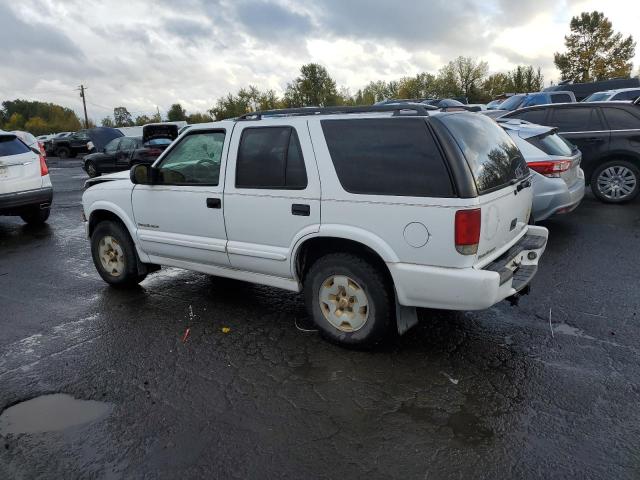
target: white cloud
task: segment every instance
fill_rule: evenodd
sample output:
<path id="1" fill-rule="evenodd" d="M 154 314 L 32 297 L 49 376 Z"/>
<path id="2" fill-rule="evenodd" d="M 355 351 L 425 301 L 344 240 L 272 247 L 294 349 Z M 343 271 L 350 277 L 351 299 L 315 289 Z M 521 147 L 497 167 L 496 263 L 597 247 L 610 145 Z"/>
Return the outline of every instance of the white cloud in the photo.
<path id="1" fill-rule="evenodd" d="M 570 0 L 527 2 L 504 0 L 447 0 L 390 2 L 386 0 L 164 0 L 152 3 L 141 0 L 25 0 L 0 7 L 0 61 L 3 66 L 0 87 L 4 100 L 18 97 L 57 102 L 81 112 L 81 101 L 75 89 L 81 83 L 88 86 L 89 115 L 96 120 L 112 113 L 113 106 L 125 105 L 133 113 L 153 113 L 157 105 L 164 113 L 172 102 L 180 102 L 189 111 L 206 111 L 219 97 L 250 84 L 282 92 L 303 63 L 318 62 L 326 66 L 339 85 L 354 91 L 372 80 L 393 79 L 423 71 L 436 72 L 447 61 L 459 55 L 471 56 L 489 61 L 491 71 L 503 71 L 523 62 L 542 67 L 546 80 L 558 79 L 553 63 L 553 51 L 562 51 L 570 17 L 586 10 L 602 10 L 623 34 L 636 33 L 640 17 L 640 3 L 621 0 Z"/>

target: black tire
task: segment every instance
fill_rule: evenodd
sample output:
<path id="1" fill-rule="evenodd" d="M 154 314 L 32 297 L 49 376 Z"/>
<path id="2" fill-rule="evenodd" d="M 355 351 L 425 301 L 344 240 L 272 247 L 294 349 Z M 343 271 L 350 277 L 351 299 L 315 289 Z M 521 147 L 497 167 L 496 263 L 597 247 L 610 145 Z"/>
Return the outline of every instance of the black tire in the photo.
<path id="1" fill-rule="evenodd" d="M 391 286 L 388 283 L 383 272 L 363 258 L 352 254 L 343 253 L 327 254 L 320 258 L 311 266 L 304 280 L 304 292 L 307 309 L 318 329 L 325 338 L 342 346 L 353 347 L 371 347 L 382 341 L 390 331 L 390 327 L 395 324 L 395 304 Z M 354 331 L 344 331 L 331 324 L 320 307 L 320 290 L 326 280 L 335 275 L 346 276 L 356 282 L 358 286 L 362 288 L 368 299 L 368 317 L 362 326 Z"/>
<path id="2" fill-rule="evenodd" d="M 625 160 L 615 160 L 603 164 L 597 168 L 593 173 L 590 183 L 593 194 L 601 201 L 607 203 L 612 203 L 616 204 L 629 202 L 635 198 L 640 191 L 640 169 L 634 164 Z M 621 169 L 628 173 L 626 178 L 635 179 L 635 185 L 630 193 L 622 195 L 618 197 L 606 192 L 600 184 L 600 178 L 606 170 L 610 172 L 612 168 L 620 170 Z"/>
<path id="3" fill-rule="evenodd" d="M 21 219 L 25 222 L 30 225 L 41 225 L 46 222 L 50 215 L 50 208 L 40 208 L 39 206 L 35 206 L 26 211 L 20 215 Z"/>
<path id="4" fill-rule="evenodd" d="M 69 157 L 70 156 L 70 152 L 69 148 L 65 147 L 58 147 L 55 151 L 55 156 L 61 159 L 65 159 Z"/>
<path id="5" fill-rule="evenodd" d="M 99 172 L 95 165 L 92 161 L 88 161 L 85 165 L 85 169 L 90 178 L 94 178 L 101 175 L 101 172 Z"/>
<path id="6" fill-rule="evenodd" d="M 115 287 L 126 288 L 132 287 L 143 281 L 146 277 L 146 274 L 138 274 L 138 259 L 134 244 L 127 230 L 122 224 L 112 221 L 103 221 L 96 226 L 91 236 L 91 251 L 94 264 L 98 272 L 104 281 Z M 116 240 L 122 251 L 122 257 L 117 257 L 124 261 L 124 266 L 121 272 L 117 274 L 107 270 L 103 265 L 101 260 L 99 251 L 101 241 L 106 237 L 111 237 Z"/>

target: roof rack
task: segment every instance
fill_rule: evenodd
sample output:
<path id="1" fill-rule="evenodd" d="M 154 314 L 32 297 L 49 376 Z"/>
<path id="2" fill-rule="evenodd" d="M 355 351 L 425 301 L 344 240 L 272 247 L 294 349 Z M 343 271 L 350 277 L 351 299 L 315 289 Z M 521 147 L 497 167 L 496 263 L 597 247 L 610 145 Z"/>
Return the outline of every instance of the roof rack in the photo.
<path id="1" fill-rule="evenodd" d="M 251 112 L 236 118 L 236 120 L 259 120 L 265 117 L 308 116 L 319 115 L 367 113 L 392 112 L 394 116 L 428 116 L 430 111 L 438 110 L 437 107 L 412 103 L 399 103 L 392 105 L 354 106 L 316 107 L 308 107 L 270 110 Z M 416 113 L 410 114 L 404 113 L 403 112 L 412 111 Z"/>

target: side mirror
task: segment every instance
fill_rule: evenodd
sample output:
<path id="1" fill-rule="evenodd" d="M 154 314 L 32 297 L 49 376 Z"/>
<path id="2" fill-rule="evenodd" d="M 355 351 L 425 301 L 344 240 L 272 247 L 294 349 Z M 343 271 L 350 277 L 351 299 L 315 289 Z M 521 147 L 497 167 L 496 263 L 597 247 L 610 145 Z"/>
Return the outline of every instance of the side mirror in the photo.
<path id="1" fill-rule="evenodd" d="M 130 172 L 130 179 L 133 184 L 150 185 L 154 183 L 157 175 L 157 171 L 149 164 L 136 164 L 131 167 Z"/>

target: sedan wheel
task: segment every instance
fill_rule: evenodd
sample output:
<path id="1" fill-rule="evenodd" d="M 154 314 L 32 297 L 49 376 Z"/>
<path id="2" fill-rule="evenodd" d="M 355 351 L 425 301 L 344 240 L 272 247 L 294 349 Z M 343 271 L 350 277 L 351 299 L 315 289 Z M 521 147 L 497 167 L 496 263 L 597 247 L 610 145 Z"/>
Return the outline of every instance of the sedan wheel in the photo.
<path id="1" fill-rule="evenodd" d="M 86 170 L 89 177 L 93 178 L 99 175 L 99 174 L 95 166 L 92 162 L 88 162 L 86 165 Z"/>

